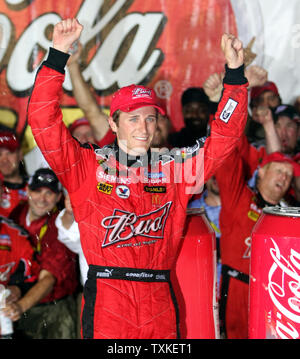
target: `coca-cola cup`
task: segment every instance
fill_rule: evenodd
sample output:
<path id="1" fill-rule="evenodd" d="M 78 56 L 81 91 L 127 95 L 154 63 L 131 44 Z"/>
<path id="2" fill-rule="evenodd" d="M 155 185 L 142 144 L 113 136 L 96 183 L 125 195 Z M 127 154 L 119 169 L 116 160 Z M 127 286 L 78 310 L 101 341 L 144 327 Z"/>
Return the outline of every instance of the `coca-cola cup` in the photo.
<path id="1" fill-rule="evenodd" d="M 266 207 L 253 229 L 251 237 L 250 282 L 249 321 L 249 339 L 299 339 L 300 335 L 300 208 L 294 207 Z"/>
<path id="2" fill-rule="evenodd" d="M 7 317 L 2 313 L 2 309 L 5 308 L 6 304 L 6 299 L 10 294 L 10 290 L 4 287 L 4 285 L 0 284 L 0 338 L 3 339 L 10 339 L 12 338 L 13 330 L 13 324 L 11 319 Z"/>
<path id="3" fill-rule="evenodd" d="M 178 303 L 180 320 L 180 331 L 182 339 L 219 339 L 219 333 L 218 307 L 217 298 L 217 283 L 216 260 L 216 244 L 215 233 L 207 219 L 203 209 L 192 208 L 188 210 L 182 244 L 178 256 L 175 267 L 171 272 L 171 278 L 176 298 Z"/>

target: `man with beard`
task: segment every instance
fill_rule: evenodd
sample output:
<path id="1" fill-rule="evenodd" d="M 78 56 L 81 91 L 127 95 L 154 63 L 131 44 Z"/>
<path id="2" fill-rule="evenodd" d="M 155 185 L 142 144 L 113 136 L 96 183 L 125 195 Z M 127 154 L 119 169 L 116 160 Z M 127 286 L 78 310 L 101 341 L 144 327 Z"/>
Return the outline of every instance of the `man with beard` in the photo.
<path id="1" fill-rule="evenodd" d="M 185 90 L 182 95 L 181 100 L 182 108 L 182 112 L 185 126 L 180 131 L 176 132 L 170 134 L 168 140 L 169 144 L 173 147 L 185 147 L 194 145 L 196 140 L 202 137 L 207 135 L 207 133 L 210 115 L 210 102 L 207 96 L 202 88 L 198 87 L 192 87 Z"/>

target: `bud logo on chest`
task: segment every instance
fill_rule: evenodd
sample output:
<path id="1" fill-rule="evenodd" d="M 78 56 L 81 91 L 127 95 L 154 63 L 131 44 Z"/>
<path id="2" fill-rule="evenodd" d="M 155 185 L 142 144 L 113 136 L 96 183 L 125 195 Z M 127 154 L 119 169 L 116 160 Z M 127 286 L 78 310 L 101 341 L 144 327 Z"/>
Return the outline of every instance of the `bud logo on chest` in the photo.
<path id="1" fill-rule="evenodd" d="M 164 231 L 169 212 L 172 202 L 168 202 L 159 208 L 146 214 L 138 215 L 134 213 L 118 209 L 115 209 L 112 216 L 105 217 L 100 224 L 107 229 L 102 245 L 104 247 L 123 241 L 127 241 L 136 236 L 142 236 L 151 238 L 162 239 L 164 235 Z"/>

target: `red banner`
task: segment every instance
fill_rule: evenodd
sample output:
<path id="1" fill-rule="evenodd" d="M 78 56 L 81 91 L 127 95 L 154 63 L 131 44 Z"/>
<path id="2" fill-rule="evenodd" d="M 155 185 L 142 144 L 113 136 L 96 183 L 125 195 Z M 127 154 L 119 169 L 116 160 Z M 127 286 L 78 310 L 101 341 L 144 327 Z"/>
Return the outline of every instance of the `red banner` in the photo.
<path id="1" fill-rule="evenodd" d="M 53 25 L 64 18 L 75 17 L 85 26 L 80 40 L 83 46 L 83 55 L 81 61 L 84 78 L 89 82 L 99 104 L 104 107 L 109 107 L 111 95 L 117 88 L 134 83 L 147 85 L 154 88 L 164 104 L 176 130 L 180 129 L 183 125 L 180 100 L 182 92 L 189 86 L 201 86 L 210 73 L 223 71 L 224 65 L 224 58 L 220 48 L 220 40 L 223 32 L 237 33 L 234 14 L 229 0 L 96 0 L 37 0 L 33 1 L 17 0 L 0 0 L 0 22 L 3 30 L 0 57 L 0 82 L 1 86 L 0 103 L 1 122 L 14 126 L 21 132 L 26 122 L 26 109 L 30 90 L 33 84 L 37 68 L 45 57 L 51 42 Z M 76 106 L 69 77 L 67 72 L 61 104 L 68 121 L 78 113 L 70 110 Z"/>

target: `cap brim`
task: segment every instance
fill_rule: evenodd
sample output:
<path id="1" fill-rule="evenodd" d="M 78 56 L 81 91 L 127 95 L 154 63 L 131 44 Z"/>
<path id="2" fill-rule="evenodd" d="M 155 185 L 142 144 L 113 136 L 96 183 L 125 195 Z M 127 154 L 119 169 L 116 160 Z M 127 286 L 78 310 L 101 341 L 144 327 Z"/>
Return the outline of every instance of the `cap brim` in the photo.
<path id="1" fill-rule="evenodd" d="M 49 189 L 53 192 L 55 193 L 59 193 L 60 191 L 59 189 L 48 186 L 50 185 L 40 184 L 32 184 L 28 186 L 30 190 L 34 190 L 33 191 L 37 189 L 42 188 L 44 187 Z"/>
<path id="2" fill-rule="evenodd" d="M 163 108 L 156 104 L 154 104 L 145 102 L 143 103 L 139 103 L 128 105 L 124 105 L 116 109 L 112 112 L 111 113 L 111 117 L 115 111 L 120 110 L 120 111 L 128 113 L 133 111 L 139 108 L 146 107 L 153 107 L 157 109 L 160 113 L 161 115 L 165 115 L 165 112 Z"/>
<path id="3" fill-rule="evenodd" d="M 19 150 L 19 147 L 16 143 L 16 145 L 1 144 L 0 147 L 1 148 L 5 148 L 12 152 L 15 152 L 18 148 Z"/>

